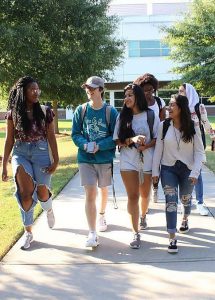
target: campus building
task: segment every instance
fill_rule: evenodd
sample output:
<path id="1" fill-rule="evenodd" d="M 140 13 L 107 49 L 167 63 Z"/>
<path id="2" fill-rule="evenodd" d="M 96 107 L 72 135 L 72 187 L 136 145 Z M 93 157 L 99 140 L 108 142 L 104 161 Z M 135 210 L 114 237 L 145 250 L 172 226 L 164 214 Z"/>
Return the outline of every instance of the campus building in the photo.
<path id="1" fill-rule="evenodd" d="M 133 4 L 127 4 L 129 1 L 118 0 L 120 1 L 112 1 L 110 6 L 109 13 L 111 15 L 118 15 L 120 19 L 119 26 L 116 33 L 118 37 L 125 41 L 125 48 L 124 59 L 121 65 L 116 68 L 111 75 L 112 79 L 110 82 L 106 83 L 106 88 L 108 92 L 107 96 L 110 100 L 111 104 L 118 108 L 122 107 L 123 95 L 123 89 L 127 83 L 130 83 L 140 75 L 148 72 L 156 76 L 160 83 L 159 85 L 161 90 L 169 82 L 173 80 L 178 79 L 177 75 L 171 72 L 174 64 L 169 58 L 170 49 L 162 41 L 164 34 L 160 29 L 164 26 L 171 26 L 177 21 L 183 18 L 184 13 L 188 11 L 191 0 L 185 0 L 181 1 L 177 0 L 134 0 L 129 2 Z"/>

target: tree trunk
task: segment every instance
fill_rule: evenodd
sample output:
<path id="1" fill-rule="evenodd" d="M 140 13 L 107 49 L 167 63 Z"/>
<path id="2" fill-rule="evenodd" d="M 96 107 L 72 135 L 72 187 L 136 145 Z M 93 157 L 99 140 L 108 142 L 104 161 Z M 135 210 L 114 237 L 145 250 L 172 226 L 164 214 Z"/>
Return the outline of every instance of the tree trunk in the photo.
<path id="1" fill-rule="evenodd" d="M 57 104 L 57 100 L 53 100 L 53 111 L 55 115 L 54 121 L 55 129 L 55 133 L 58 134 L 59 134 L 58 121 L 58 115 Z"/>

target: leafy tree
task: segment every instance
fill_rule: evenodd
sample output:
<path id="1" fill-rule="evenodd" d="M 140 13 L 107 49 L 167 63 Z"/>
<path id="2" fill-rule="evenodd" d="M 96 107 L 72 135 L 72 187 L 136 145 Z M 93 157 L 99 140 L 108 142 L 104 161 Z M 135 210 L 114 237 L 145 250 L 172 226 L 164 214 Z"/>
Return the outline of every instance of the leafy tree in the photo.
<path id="1" fill-rule="evenodd" d="M 0 110 L 5 111 L 7 106 L 7 101 L 8 95 L 6 90 L 5 87 L 1 86 L 3 87 L 0 87 L 0 100 L 1 98 L 0 105 Z"/>
<path id="2" fill-rule="evenodd" d="M 114 34 L 118 20 L 116 17 L 107 15 L 110 0 L 9 0 L 0 0 L 0 83 L 8 87 L 12 85 L 19 77 L 26 75 L 30 75 L 38 79 L 42 90 L 43 100 L 49 101 L 54 100 L 54 106 L 56 109 L 58 103 L 64 106 L 71 104 L 75 105 L 80 102 L 84 94 L 80 87 L 87 77 L 94 75 L 102 76 L 108 80 L 108 70 L 111 70 L 121 62 L 123 50 L 123 44 Z"/>
<path id="3" fill-rule="evenodd" d="M 173 71 L 182 74 L 182 80 L 193 83 L 198 90 L 211 96 L 215 95 L 215 84 L 214 86 L 215 78 L 215 28 L 214 24 L 215 16 L 215 2 L 210 0 L 194 0 L 189 11 L 183 20 L 176 23 L 171 27 L 162 29 L 166 32 L 165 42 L 171 47 L 171 59 L 180 64 Z"/>

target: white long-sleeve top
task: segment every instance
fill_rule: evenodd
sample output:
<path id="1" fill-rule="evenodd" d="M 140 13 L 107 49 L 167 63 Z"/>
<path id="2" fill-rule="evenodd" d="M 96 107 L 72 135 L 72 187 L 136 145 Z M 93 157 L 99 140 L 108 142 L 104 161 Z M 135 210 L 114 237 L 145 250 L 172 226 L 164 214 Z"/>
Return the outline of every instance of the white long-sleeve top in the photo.
<path id="1" fill-rule="evenodd" d="M 198 178 L 202 165 L 206 160 L 199 126 L 195 126 L 195 130 L 196 132 L 192 141 L 188 143 L 184 142 L 181 137 L 181 132 L 173 126 L 173 122 L 171 121 L 164 140 L 162 140 L 163 123 L 162 121 L 159 126 L 158 132 L 153 159 L 152 170 L 152 176 L 159 176 L 160 172 L 160 165 L 173 166 L 178 159 L 185 164 L 191 170 L 190 177 Z"/>

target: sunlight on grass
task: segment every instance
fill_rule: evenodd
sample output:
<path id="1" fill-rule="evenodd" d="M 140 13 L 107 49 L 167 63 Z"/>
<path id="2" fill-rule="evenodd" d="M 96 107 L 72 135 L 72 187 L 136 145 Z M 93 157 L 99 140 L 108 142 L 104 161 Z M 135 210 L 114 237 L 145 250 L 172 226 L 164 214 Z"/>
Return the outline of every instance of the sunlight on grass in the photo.
<path id="1" fill-rule="evenodd" d="M 70 134 L 71 133 L 72 121 L 70 120 L 59 120 L 58 125 L 59 123 L 60 132 L 66 132 Z"/>
<path id="2" fill-rule="evenodd" d="M 215 130 L 215 116 L 212 116 L 208 117 L 208 118 L 213 129 Z"/>

